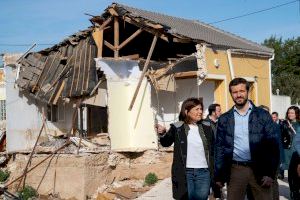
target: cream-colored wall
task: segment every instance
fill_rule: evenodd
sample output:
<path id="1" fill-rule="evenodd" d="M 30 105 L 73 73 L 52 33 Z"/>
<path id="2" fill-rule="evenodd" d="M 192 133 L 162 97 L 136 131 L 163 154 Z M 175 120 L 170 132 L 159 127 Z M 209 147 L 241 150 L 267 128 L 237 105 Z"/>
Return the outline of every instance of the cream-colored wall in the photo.
<path id="1" fill-rule="evenodd" d="M 155 121 L 152 107 L 151 106 L 151 86 L 145 77 L 143 80 L 133 107 L 131 111 L 128 110 L 130 104 L 141 74 L 137 61 L 113 60 L 98 59 L 97 64 L 104 73 L 107 80 L 107 90 L 108 96 L 107 100 L 108 104 L 108 131 L 110 135 L 111 143 L 111 149 L 117 151 L 137 151 L 147 149 L 157 149 L 158 145 L 157 135 L 154 128 Z"/>
<path id="2" fill-rule="evenodd" d="M 253 92 L 258 93 L 248 96 L 257 97 L 258 105 L 265 105 L 270 107 L 270 87 L 269 80 L 270 82 L 269 69 L 269 62 L 268 58 L 255 57 L 251 56 L 243 55 L 238 55 L 232 54 L 232 60 L 234 75 L 236 77 L 245 77 L 255 79 L 256 83 Z M 207 47 L 206 52 L 206 61 L 208 70 L 208 74 L 213 75 L 223 75 L 226 80 L 226 86 L 225 84 L 225 80 L 221 80 L 215 79 L 216 83 L 215 96 L 216 101 L 221 104 L 223 111 L 227 110 L 226 109 L 226 103 L 225 99 L 227 94 L 227 107 L 230 108 L 233 106 L 233 102 L 231 98 L 230 94 L 228 90 L 228 85 L 231 80 L 230 69 L 226 50 L 213 50 Z M 219 60 L 220 66 L 217 68 L 214 63 L 215 58 Z M 214 80 L 213 78 L 209 78 L 209 80 Z"/>

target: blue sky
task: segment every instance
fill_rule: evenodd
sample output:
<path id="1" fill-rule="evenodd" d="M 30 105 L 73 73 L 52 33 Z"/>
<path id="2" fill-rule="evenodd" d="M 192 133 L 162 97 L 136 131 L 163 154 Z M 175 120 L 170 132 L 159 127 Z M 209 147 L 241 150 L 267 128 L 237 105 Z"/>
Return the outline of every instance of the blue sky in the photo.
<path id="1" fill-rule="evenodd" d="M 15 52 L 25 52 L 33 43 L 44 44 L 54 44 L 61 41 L 68 36 L 91 25 L 89 21 L 90 16 L 83 14 L 88 13 L 94 15 L 100 15 L 106 7 L 112 3 L 113 1 L 103 0 L 0 0 L 0 53 Z M 292 1 L 293 0 L 211 0 L 207 1 L 195 0 L 182 1 L 174 0 L 121 0 L 116 2 L 143 9 L 162 13 L 183 18 L 199 20 L 208 23 L 232 17 L 267 8 Z M 286 39 L 300 36 L 300 8 L 299 1 L 288 5 L 264 12 L 249 16 L 216 24 L 213 25 L 224 30 L 259 43 L 273 35 Z M 26 46 L 8 46 L 4 44 L 29 44 Z M 50 47 L 38 45 L 34 51 Z"/>

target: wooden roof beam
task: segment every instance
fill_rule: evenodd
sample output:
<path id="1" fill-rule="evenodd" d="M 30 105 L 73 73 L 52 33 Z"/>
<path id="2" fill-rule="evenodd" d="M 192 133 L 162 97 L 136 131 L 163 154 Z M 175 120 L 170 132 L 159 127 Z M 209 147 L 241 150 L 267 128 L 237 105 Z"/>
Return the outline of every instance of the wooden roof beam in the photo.
<path id="1" fill-rule="evenodd" d="M 131 111 L 133 107 L 135 101 L 138 94 L 138 92 L 142 83 L 142 81 L 145 75 L 147 70 L 148 70 L 148 66 L 153 52 L 156 45 L 157 40 L 158 36 L 158 34 L 155 34 L 153 38 L 153 40 L 149 51 L 147 57 L 146 61 L 144 65 L 143 70 L 141 75 L 137 86 L 131 102 L 129 107 L 129 111 Z"/>
<path id="2" fill-rule="evenodd" d="M 115 50 L 115 47 L 111 44 L 105 40 L 104 41 L 104 45 L 113 51 Z"/>
<path id="3" fill-rule="evenodd" d="M 143 25 L 142 22 L 137 22 L 134 20 L 126 16 L 122 18 L 125 20 L 125 21 L 138 27 L 141 28 L 146 31 L 153 34 L 154 35 L 156 35 L 161 39 L 167 42 L 169 42 L 169 40 L 167 36 L 168 35 L 166 35 L 162 33 L 160 33 L 152 29 L 147 27 L 148 26 Z"/>
<path id="4" fill-rule="evenodd" d="M 118 46 L 118 50 L 122 49 L 124 46 L 125 46 L 131 41 L 139 35 L 143 30 L 141 28 L 139 29 L 124 41 Z"/>
<path id="5" fill-rule="evenodd" d="M 119 22 L 118 17 L 114 17 L 114 58 L 118 58 L 119 56 L 119 52 L 118 48 L 119 44 Z"/>

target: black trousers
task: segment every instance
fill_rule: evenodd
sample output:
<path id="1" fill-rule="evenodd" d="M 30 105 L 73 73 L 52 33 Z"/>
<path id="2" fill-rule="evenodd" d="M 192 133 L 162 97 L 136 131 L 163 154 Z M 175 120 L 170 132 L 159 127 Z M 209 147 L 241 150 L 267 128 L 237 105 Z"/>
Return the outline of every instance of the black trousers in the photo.
<path id="1" fill-rule="evenodd" d="M 297 152 L 293 152 L 288 171 L 288 179 L 290 190 L 291 199 L 294 200 L 300 200 L 300 178 L 297 173 L 297 168 L 299 163 L 300 165 L 300 157 Z"/>

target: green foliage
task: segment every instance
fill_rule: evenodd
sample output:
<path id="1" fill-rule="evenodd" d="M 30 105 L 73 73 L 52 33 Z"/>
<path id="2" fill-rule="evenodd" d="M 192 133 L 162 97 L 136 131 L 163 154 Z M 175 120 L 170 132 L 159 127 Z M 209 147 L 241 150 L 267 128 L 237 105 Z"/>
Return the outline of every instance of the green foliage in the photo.
<path id="1" fill-rule="evenodd" d="M 10 172 L 8 170 L 4 170 L 0 169 L 0 182 L 5 182 L 9 177 L 10 176 Z"/>
<path id="2" fill-rule="evenodd" d="M 38 195 L 37 191 L 33 188 L 30 186 L 26 185 L 22 190 L 18 192 L 19 198 L 22 200 L 28 200 L 30 198 L 37 197 Z"/>
<path id="3" fill-rule="evenodd" d="M 289 39 L 283 41 L 282 38 L 276 38 L 275 36 L 271 36 L 270 38 L 265 40 L 263 44 L 264 45 L 274 49 L 275 57 L 272 63 L 272 83 L 273 93 L 276 94 L 276 89 L 279 89 L 281 95 L 286 95 L 291 97 L 292 103 L 300 103 L 300 37 Z"/>
<path id="4" fill-rule="evenodd" d="M 155 184 L 158 180 L 158 178 L 156 174 L 155 173 L 151 173 L 151 172 L 147 174 L 145 178 L 144 184 L 147 185 L 151 185 Z"/>

